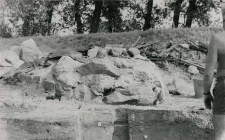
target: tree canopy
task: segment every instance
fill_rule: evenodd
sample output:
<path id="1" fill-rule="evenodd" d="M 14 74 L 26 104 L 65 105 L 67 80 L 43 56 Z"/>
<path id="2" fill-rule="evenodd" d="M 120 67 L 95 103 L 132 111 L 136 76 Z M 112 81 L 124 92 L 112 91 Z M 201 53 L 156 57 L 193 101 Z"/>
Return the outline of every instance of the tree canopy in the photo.
<path id="1" fill-rule="evenodd" d="M 168 0 L 164 0 L 161 5 L 157 4 L 157 0 L 125 0 L 127 1 L 119 0 L 0 0 L 0 37 L 12 37 L 25 36 L 44 35 L 42 36 L 56 35 L 59 31 L 67 29 L 68 30 L 75 34 L 89 33 L 106 32 L 112 33 L 113 32 L 120 32 L 138 30 L 146 30 L 150 29 L 187 27 L 200 26 L 210 26 L 221 20 L 212 19 L 211 13 L 213 12 L 219 15 L 219 9 L 220 1 L 218 0 Z"/>

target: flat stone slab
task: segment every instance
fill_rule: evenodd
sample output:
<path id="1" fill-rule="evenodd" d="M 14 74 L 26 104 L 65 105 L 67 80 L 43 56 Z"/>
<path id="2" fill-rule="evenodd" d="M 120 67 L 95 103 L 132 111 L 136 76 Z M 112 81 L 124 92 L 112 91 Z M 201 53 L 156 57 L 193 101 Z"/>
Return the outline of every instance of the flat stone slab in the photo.
<path id="1" fill-rule="evenodd" d="M 213 138 L 212 123 L 211 125 L 210 117 L 202 117 L 207 115 L 208 114 L 202 111 L 199 111 L 195 113 L 190 111 L 187 115 L 185 112 L 180 111 L 158 110 L 149 110 L 147 111 L 134 111 L 130 112 L 128 116 L 129 132 L 129 139 L 134 140 L 139 140 L 143 139 L 150 140 L 201 140 L 212 140 Z"/>
<path id="2" fill-rule="evenodd" d="M 40 140 L 51 139 L 57 139 L 80 140 L 112 140 L 112 136 L 114 131 L 114 125 L 113 127 L 114 119 L 114 115 L 109 111 L 75 111 L 70 110 L 66 111 L 64 110 L 58 111 L 60 110 L 49 112 L 41 112 L 40 110 L 27 113 L 15 113 L 15 116 L 9 117 L 3 117 L 0 123 L 5 125 L 1 127 L 0 132 L 1 134 L 4 133 L 5 135 L 0 135 L 0 139 L 20 139 L 27 140 L 36 139 Z"/>

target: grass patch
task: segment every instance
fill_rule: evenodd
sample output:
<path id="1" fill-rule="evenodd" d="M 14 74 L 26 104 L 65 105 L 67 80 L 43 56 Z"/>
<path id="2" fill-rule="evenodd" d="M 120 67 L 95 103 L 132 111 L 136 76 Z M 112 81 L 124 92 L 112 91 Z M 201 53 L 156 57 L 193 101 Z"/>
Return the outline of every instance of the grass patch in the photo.
<path id="1" fill-rule="evenodd" d="M 43 51 L 48 51 L 46 52 L 61 50 L 66 49 L 77 50 L 81 50 L 89 48 L 93 46 L 99 46 L 103 47 L 107 44 L 124 44 L 126 48 L 127 47 L 130 47 L 132 43 L 133 43 L 137 40 L 138 36 L 142 36 L 139 42 L 160 41 L 164 42 L 167 41 L 174 41 L 187 40 L 192 39 L 201 41 L 207 44 L 208 44 L 212 35 L 214 34 L 222 31 L 222 29 L 218 28 L 179 28 L 177 29 L 173 29 L 151 30 L 153 29 L 146 31 L 137 31 L 118 33 L 100 33 L 94 34 L 80 35 L 76 34 L 76 35 L 60 37 L 61 36 L 42 36 L 32 37 L 35 41 L 40 49 Z M 11 38 L 7 39 L 3 38 L 0 38 L 0 49 L 7 48 L 11 46 L 20 45 L 22 42 L 30 37 L 20 37 L 18 38 Z"/>

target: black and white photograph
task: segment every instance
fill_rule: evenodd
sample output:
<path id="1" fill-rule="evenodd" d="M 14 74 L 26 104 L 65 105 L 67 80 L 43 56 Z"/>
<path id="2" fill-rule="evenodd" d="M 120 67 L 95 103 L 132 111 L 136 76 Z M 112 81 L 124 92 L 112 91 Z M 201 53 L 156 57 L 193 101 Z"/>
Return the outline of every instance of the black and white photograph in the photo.
<path id="1" fill-rule="evenodd" d="M 225 140 L 225 0 L 0 0 L 0 140 Z"/>

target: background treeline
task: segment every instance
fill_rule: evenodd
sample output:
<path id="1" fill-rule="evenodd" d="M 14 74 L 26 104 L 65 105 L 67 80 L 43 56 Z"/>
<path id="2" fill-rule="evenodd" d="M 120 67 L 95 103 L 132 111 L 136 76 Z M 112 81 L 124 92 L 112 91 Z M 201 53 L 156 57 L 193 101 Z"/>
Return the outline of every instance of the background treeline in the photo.
<path id="1" fill-rule="evenodd" d="M 213 12 L 218 15 L 219 12 L 220 0 L 164 0 L 163 6 L 154 4 L 159 0 L 0 0 L 0 37 L 7 37 L 30 36 L 41 35 L 46 36 L 55 35 L 64 30 L 68 30 L 75 34 L 106 32 L 120 32 L 138 30 L 147 30 L 151 28 L 155 29 L 166 28 L 190 27 L 197 26 L 199 27 L 212 25 L 219 24 L 220 20 L 215 20 L 215 17 L 209 14 Z"/>

